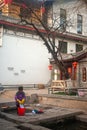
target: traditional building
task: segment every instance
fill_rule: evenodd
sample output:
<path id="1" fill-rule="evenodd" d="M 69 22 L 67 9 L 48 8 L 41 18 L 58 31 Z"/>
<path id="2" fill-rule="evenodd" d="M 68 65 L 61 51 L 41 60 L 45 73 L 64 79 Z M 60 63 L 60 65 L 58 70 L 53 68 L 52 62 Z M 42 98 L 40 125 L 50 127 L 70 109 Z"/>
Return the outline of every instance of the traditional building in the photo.
<path id="1" fill-rule="evenodd" d="M 41 39 L 36 33 L 32 26 L 24 25 L 26 24 L 21 23 L 20 18 L 20 16 L 22 20 L 22 16 L 30 22 L 31 21 L 37 25 L 39 29 L 40 33 L 46 35 L 46 33 L 39 22 L 38 21 L 33 15 L 32 11 L 31 10 L 27 10 L 26 5 L 23 3 L 21 4 L 20 0 L 12 0 L 14 1 L 6 0 L 0 0 L 0 67 L 0 72 L 1 74 L 0 79 L 0 83 L 5 84 L 36 84 L 40 83 L 47 84 L 50 80 L 51 71 L 48 70 L 49 58 L 51 57 L 43 43 Z M 31 5 L 37 16 L 46 23 L 50 27 L 57 28 L 55 41 L 56 45 L 60 47 L 60 51 L 65 55 L 65 54 L 69 54 L 73 55 L 75 53 L 86 49 L 87 45 L 87 27 L 86 29 L 87 20 L 86 22 L 87 17 L 86 13 L 87 11 L 86 4 L 81 0 L 61 0 L 63 1 L 57 0 L 47 0 L 44 2 L 40 1 L 35 3 L 35 1 L 33 0 L 28 0 L 28 5 Z M 55 73 L 61 74 L 57 76 L 57 79 L 63 79 L 61 71 L 60 73 L 57 67 L 56 68 L 54 67 L 52 71 L 52 76 Z M 82 8 L 82 2 L 84 6 Z M 71 59 L 73 63 L 75 61 Z M 87 70 L 86 68 L 86 72 L 87 74 Z M 72 63 L 71 63 L 70 68 L 72 64 Z"/>
<path id="2" fill-rule="evenodd" d="M 62 55 L 64 64 L 66 69 L 67 69 L 67 70 L 69 74 L 69 76 L 71 80 L 67 80 L 67 83 L 69 83 L 70 87 L 85 87 L 83 88 L 87 87 L 87 48 L 84 50 L 76 53 L 70 54 L 64 55 L 64 54 Z M 64 79 L 62 73 L 58 68 L 55 63 L 53 59 L 50 60 L 50 61 L 53 66 L 52 75 L 52 80 L 62 80 Z M 70 84 L 69 82 L 71 82 L 71 86 Z"/>

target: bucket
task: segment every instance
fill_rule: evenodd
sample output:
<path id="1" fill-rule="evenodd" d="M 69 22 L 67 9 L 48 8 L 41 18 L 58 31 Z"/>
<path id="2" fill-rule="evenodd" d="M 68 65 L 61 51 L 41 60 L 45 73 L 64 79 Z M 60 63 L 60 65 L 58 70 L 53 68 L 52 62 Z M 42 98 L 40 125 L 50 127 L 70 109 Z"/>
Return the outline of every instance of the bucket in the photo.
<path id="1" fill-rule="evenodd" d="M 25 108 L 20 108 L 19 106 L 18 111 L 18 115 L 20 116 L 24 116 L 25 114 Z"/>

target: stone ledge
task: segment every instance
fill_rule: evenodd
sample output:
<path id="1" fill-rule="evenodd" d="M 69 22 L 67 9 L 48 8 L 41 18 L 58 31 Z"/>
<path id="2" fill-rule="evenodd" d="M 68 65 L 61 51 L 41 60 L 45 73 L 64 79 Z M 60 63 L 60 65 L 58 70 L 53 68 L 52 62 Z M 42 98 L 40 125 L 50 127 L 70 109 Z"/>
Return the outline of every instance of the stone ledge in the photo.
<path id="1" fill-rule="evenodd" d="M 37 96 L 41 97 L 54 98 L 58 99 L 56 98 L 60 99 L 64 99 L 67 100 L 65 99 L 72 100 L 76 100 L 83 101 L 87 101 L 87 97 L 74 96 L 70 96 L 66 95 L 66 96 L 54 94 L 40 94 Z"/>
<path id="2" fill-rule="evenodd" d="M 81 115 L 77 115 L 76 118 L 76 119 L 80 121 L 85 122 L 87 123 L 87 114 L 79 114 Z"/>
<path id="3" fill-rule="evenodd" d="M 20 125 L 19 129 L 20 128 L 32 130 L 52 130 L 38 125 L 34 125 L 27 123 L 23 123 L 25 124 Z"/>
<path id="4" fill-rule="evenodd" d="M 77 97 L 73 96 L 75 97 L 67 96 L 62 96 L 52 95 L 48 95 L 42 94 L 44 95 L 38 95 L 39 99 L 39 103 L 44 104 L 50 105 L 51 104 L 55 106 L 60 107 L 70 108 L 79 109 L 85 111 L 87 111 L 87 98 L 79 97 Z"/>

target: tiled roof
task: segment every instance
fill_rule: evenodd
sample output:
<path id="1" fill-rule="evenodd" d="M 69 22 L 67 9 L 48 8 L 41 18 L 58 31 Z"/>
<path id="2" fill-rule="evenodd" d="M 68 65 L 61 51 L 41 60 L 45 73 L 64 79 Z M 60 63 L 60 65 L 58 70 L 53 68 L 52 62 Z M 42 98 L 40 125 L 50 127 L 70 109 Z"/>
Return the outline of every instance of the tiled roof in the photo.
<path id="1" fill-rule="evenodd" d="M 87 48 L 83 50 L 75 53 L 67 54 L 61 54 L 63 62 L 69 62 L 78 61 L 86 57 L 87 57 Z M 54 60 L 52 59 L 50 59 L 50 62 L 54 62 Z M 59 55 L 58 59 L 61 60 L 61 57 Z"/>
<path id="2" fill-rule="evenodd" d="M 72 58 L 77 59 L 79 59 L 77 58 L 82 56 L 82 55 L 86 56 L 85 55 L 87 56 L 87 48 L 83 50 L 75 53 L 68 54 L 64 54 L 62 55 L 64 60 L 68 59 L 66 60 L 70 59 L 74 59 Z"/>

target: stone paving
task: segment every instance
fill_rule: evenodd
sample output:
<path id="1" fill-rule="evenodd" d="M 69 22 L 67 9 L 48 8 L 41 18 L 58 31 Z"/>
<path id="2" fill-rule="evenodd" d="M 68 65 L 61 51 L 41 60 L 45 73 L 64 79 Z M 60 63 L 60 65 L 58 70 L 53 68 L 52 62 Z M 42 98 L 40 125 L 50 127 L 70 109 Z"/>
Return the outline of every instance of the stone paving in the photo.
<path id="1" fill-rule="evenodd" d="M 1 92 L 0 93 L 0 103 L 5 102 L 9 102 L 7 101 L 11 102 L 9 101 L 14 101 L 15 93 L 18 91 L 15 89 L 13 90 L 5 90 Z M 24 91 L 26 95 L 26 96 L 30 96 L 32 94 L 48 94 L 48 88 L 42 89 L 34 88 L 30 88 L 32 89 L 26 89 L 28 90 L 25 89 Z"/>
<path id="2" fill-rule="evenodd" d="M 17 128 L 17 124 L 11 122 L 4 119 L 0 118 L 0 130 L 20 130 Z"/>
<path id="3" fill-rule="evenodd" d="M 40 104 L 41 105 L 41 109 L 43 109 L 43 113 L 39 114 L 35 114 L 31 112 L 33 111 L 29 112 L 31 111 L 25 113 L 25 116 L 19 116 L 15 113 L 17 112 L 11 114 L 3 112 L 0 113 L 1 116 L 4 116 L 8 118 L 9 119 L 14 120 L 14 122 L 17 121 L 17 122 L 30 123 L 35 124 L 39 124 L 39 122 L 48 121 L 49 121 L 50 118 L 51 120 L 56 118 L 57 119 L 61 120 L 62 119 L 74 116 L 79 114 L 83 112 L 82 111 L 74 109 L 69 109 L 57 107 L 51 106 L 47 107 L 49 106 L 45 106 Z M 37 108 L 36 106 L 35 108 L 35 104 L 33 108 L 32 106 L 32 111 L 34 107 L 36 110 Z M 29 108 L 30 109 L 28 106 L 27 109 Z"/>

